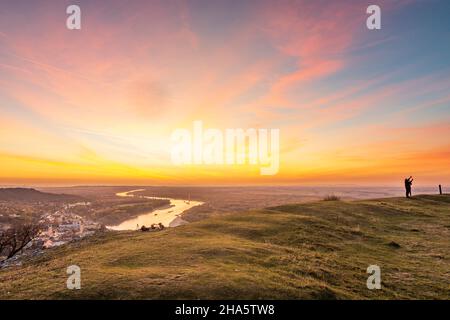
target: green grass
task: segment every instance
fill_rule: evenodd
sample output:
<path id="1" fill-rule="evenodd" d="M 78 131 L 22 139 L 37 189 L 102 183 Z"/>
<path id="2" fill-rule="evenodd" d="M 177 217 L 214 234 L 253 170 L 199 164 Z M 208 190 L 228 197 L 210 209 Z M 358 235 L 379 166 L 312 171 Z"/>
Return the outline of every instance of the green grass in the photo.
<path id="1" fill-rule="evenodd" d="M 411 199 L 395 198 L 348 202 L 344 201 L 325 201 L 296 205 L 290 205 L 212 218 L 175 228 L 153 233 L 129 232 L 110 232 L 48 251 L 42 256 L 19 267 L 0 271 L 0 298 L 7 299 L 259 299 L 450 299 L 450 196 L 422 195 Z M 81 267 L 81 290 L 66 290 L 66 268 L 73 263 Z M 382 290 L 367 290 L 367 267 L 373 264 L 381 266 Z"/>

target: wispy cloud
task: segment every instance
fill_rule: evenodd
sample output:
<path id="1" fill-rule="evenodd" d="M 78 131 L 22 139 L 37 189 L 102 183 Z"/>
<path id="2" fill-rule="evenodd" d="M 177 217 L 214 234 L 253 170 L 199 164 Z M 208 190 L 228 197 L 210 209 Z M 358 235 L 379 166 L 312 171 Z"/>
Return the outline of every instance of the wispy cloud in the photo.
<path id="1" fill-rule="evenodd" d="M 69 31 L 64 26 L 64 2 L 34 1 L 24 14 L 21 6 L 11 1 L 0 14 L 0 122 L 10 138 L 0 138 L 0 153 L 5 154 L 4 167 L 20 171 L 20 164 L 13 165 L 12 157 L 31 157 L 19 162 L 29 174 L 35 166 L 34 178 L 44 179 L 53 170 L 59 170 L 68 178 L 89 179 L 89 173 L 96 179 L 139 179 L 139 175 L 174 181 L 195 180 L 218 183 L 238 177 L 248 181 L 259 182 L 255 171 L 239 168 L 173 168 L 167 165 L 171 130 L 191 126 L 193 120 L 202 119 L 209 127 L 228 128 L 268 127 L 281 129 L 282 169 L 274 181 L 295 181 L 305 174 L 310 178 L 339 180 L 354 178 L 368 168 L 381 179 L 390 180 L 389 170 L 400 172 L 401 165 L 413 154 L 412 169 L 426 171 L 418 167 L 428 162 L 424 157 L 432 155 L 441 171 L 443 161 L 447 159 L 448 129 L 442 122 L 448 109 L 450 80 L 444 75 L 448 70 L 442 43 L 436 51 L 430 39 L 445 36 L 446 28 L 437 28 L 427 20 L 416 23 L 414 43 L 410 42 L 412 32 L 404 25 L 421 10 L 421 1 L 378 1 L 383 11 L 383 29 L 372 33 L 365 28 L 366 4 L 360 1 L 261 1 L 248 2 L 218 1 L 211 2 L 173 1 L 107 1 L 81 1 L 84 27 L 79 31 Z M 429 144 L 424 140 L 437 133 L 440 138 Z M 448 20 L 438 20 L 433 22 L 448 26 Z M 102 165 L 101 174 L 96 171 L 94 163 Z M 395 160 L 388 160 L 389 154 L 397 156 Z"/>

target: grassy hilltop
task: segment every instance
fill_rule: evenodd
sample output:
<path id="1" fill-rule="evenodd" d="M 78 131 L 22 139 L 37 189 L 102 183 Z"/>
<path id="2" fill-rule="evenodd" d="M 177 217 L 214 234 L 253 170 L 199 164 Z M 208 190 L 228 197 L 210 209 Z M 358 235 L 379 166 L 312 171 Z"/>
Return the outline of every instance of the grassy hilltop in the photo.
<path id="1" fill-rule="evenodd" d="M 96 299 L 260 299 L 358 299 L 375 298 L 379 299 L 450 298 L 450 195 L 437 196 L 423 195 L 411 199 L 395 198 L 348 202 L 340 201 L 323 201 L 298 205 L 290 205 L 217 217 L 154 233 L 128 232 L 110 232 L 48 251 L 42 256 L 19 267 L 0 271 L 0 298 L 63 299 L 81 298 Z M 366 268 L 373 263 L 381 267 L 382 290 L 368 290 L 366 286 Z M 81 290 L 66 290 L 66 268 L 73 263 L 81 267 Z"/>

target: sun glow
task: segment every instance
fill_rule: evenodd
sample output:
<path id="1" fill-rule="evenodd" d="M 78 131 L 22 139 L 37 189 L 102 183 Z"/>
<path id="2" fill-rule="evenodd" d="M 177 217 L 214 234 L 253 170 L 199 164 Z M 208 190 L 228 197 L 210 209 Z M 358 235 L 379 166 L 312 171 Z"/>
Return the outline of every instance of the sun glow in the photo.
<path id="1" fill-rule="evenodd" d="M 126 184 L 278 184 L 345 182 L 367 182 L 392 183 L 407 174 L 421 177 L 423 184 L 450 181 L 449 60 L 436 57 L 436 52 L 446 52 L 446 48 L 434 48 L 428 39 L 447 47 L 445 32 L 410 24 L 404 13 L 416 14 L 419 9 L 410 6 L 408 1 L 380 1 L 384 17 L 391 17 L 381 29 L 368 30 L 365 23 L 367 16 L 365 5 L 342 1 L 321 7 L 313 1 L 285 2 L 261 1 L 237 5 L 240 10 L 228 10 L 228 1 L 218 2 L 204 8 L 198 3 L 176 4 L 137 1 L 124 6 L 118 1 L 110 1 L 108 9 L 98 4 L 82 7 L 82 28 L 69 30 L 64 24 L 65 3 L 37 3 L 25 13 L 11 1 L 0 14 L 0 184 L 45 183 Z M 178 128 L 189 128 L 196 119 L 212 128 L 279 129 L 279 170 L 272 176 L 261 176 L 260 166 L 247 163 L 185 164 L 178 167 L 171 162 L 172 132 Z M 415 28 L 414 42 L 409 30 Z"/>

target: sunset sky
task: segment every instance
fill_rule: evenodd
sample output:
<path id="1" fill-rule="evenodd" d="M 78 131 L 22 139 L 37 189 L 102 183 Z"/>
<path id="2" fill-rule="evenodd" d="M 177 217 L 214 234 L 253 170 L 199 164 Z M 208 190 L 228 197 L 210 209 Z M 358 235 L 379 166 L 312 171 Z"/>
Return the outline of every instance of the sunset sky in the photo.
<path id="1" fill-rule="evenodd" d="M 2 0 L 0 6 L 0 185 L 71 184 L 288 184 L 316 183 L 401 184 L 405 176 L 413 175 L 420 184 L 450 183 L 450 1 L 379 1 L 338 1 L 334 0 L 274 1 L 257 0 L 137 1 L 90 0 L 82 1 L 32 1 Z M 260 176 L 258 166 L 210 166 L 204 165 L 174 166 L 170 160 L 171 134 L 177 128 L 191 129 L 194 120 L 201 120 L 207 128 L 280 128 L 280 170 L 276 176 Z M 377 3 L 382 9 L 382 30 L 367 30 L 366 25 L 366 7 Z M 82 30 L 66 29 L 66 6 L 77 3 L 81 8 Z"/>

